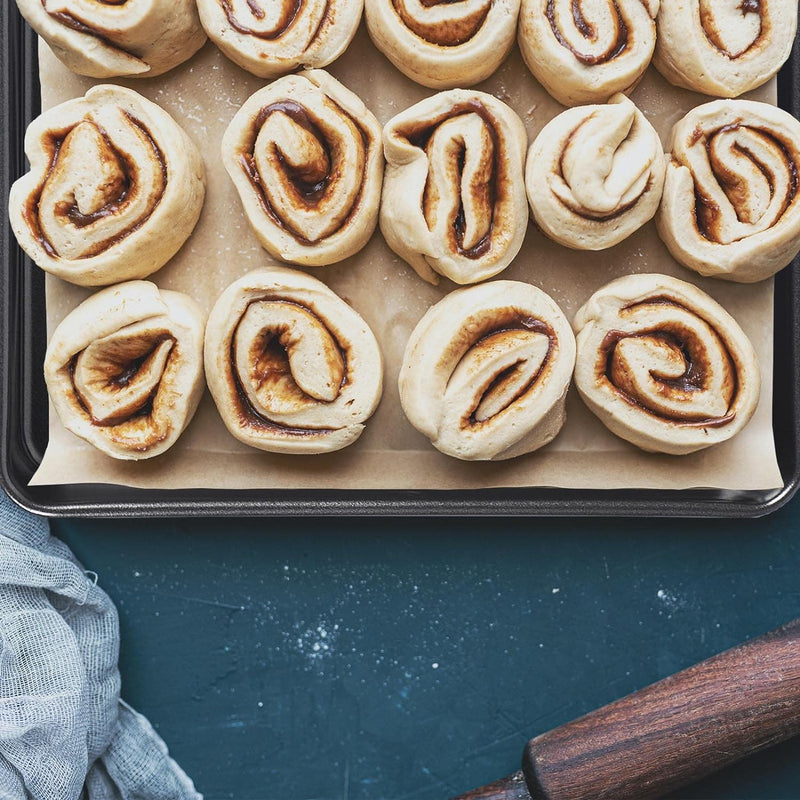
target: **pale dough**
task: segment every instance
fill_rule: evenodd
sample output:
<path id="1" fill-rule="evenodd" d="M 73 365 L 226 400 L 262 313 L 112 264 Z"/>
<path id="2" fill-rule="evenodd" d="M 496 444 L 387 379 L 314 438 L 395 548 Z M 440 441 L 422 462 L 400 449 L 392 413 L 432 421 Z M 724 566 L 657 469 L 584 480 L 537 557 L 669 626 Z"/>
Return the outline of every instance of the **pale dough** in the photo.
<path id="1" fill-rule="evenodd" d="M 668 147 L 670 152 L 662 201 L 657 217 L 659 234 L 677 261 L 701 274 L 746 283 L 763 280 L 788 265 L 800 251 L 800 197 L 798 193 L 798 170 L 800 166 L 800 122 L 787 112 L 765 103 L 741 100 L 718 100 L 694 108 L 674 126 Z"/>
<path id="2" fill-rule="evenodd" d="M 279 79 L 253 94 L 237 112 L 222 138 L 222 162 L 239 192 L 247 218 L 262 245 L 275 259 L 308 266 L 321 266 L 343 260 L 359 251 L 368 241 L 377 223 L 383 171 L 380 124 L 359 98 L 323 70 L 312 70 Z"/>
<path id="3" fill-rule="evenodd" d="M 205 345 L 205 360 L 208 385 L 221 416 L 231 434 L 249 446 L 271 452 L 308 454 L 336 451 L 353 443 L 363 432 L 364 424 L 377 407 L 382 391 L 383 361 L 375 336 L 359 314 L 321 282 L 297 270 L 279 267 L 254 270 L 227 287 L 214 306 L 209 317 Z"/>
<path id="4" fill-rule="evenodd" d="M 387 244 L 427 282 L 437 284 L 440 274 L 459 284 L 476 283 L 498 274 L 510 264 L 522 246 L 528 223 L 523 167 L 527 137 L 522 121 L 510 107 L 491 95 L 477 91 L 454 89 L 429 97 L 392 118 L 384 128 L 384 149 L 387 162 L 379 223 Z"/>
<path id="5" fill-rule="evenodd" d="M 160 75 L 187 60 L 197 52 L 207 40 L 200 23 L 195 0 L 125 0 L 121 3 L 101 0 L 16 0 L 20 11 L 27 21 L 47 43 L 58 58 L 72 71 L 92 78 L 129 77 L 152 77 Z"/>
<path id="6" fill-rule="evenodd" d="M 657 19 L 657 41 L 653 64 L 672 84 L 719 97 L 736 97 L 763 84 L 777 72 L 790 55 L 797 29 L 798 0 L 667 0 L 662 3 Z"/>
<path id="7" fill-rule="evenodd" d="M 55 330 L 47 348 L 44 367 L 45 379 L 52 404 L 65 427 L 103 452 L 117 459 L 140 460 L 157 456 L 171 447 L 191 420 L 203 392 L 203 358 L 204 316 L 198 305 L 187 295 L 162 289 L 147 281 L 131 281 L 104 289 L 91 296 L 71 312 Z"/>
<path id="8" fill-rule="evenodd" d="M 690 453 L 729 439 L 745 427 L 757 407 L 760 390 L 760 372 L 753 347 L 735 320 L 713 299 L 693 285 L 665 275 L 641 274 L 620 277 L 597 291 L 577 313 L 574 323 L 577 339 L 575 383 L 585 403 L 613 433 L 647 451 L 677 455 Z"/>
<path id="9" fill-rule="evenodd" d="M 565 398 L 575 362 L 575 341 L 567 319 L 554 301 L 540 289 L 523 282 L 499 280 L 454 291 L 432 307 L 417 324 L 408 341 L 398 379 L 402 408 L 412 425 L 428 437 L 439 451 L 462 460 L 503 460 L 525 454 L 544 446 L 556 436 L 565 422 Z"/>
<path id="10" fill-rule="evenodd" d="M 81 97 L 54 107 L 33 121 L 26 131 L 25 150 L 31 164 L 30 171 L 13 184 L 9 200 L 9 217 L 18 242 L 39 267 L 63 279 L 84 286 L 100 286 L 150 275 L 169 261 L 189 237 L 199 217 L 205 196 L 205 170 L 198 148 L 164 110 L 132 90 L 110 85 L 97 85 Z"/>
<path id="11" fill-rule="evenodd" d="M 624 94 L 617 94 L 605 105 L 582 106 L 564 111 L 545 126 L 530 148 L 526 168 L 526 187 L 531 208 L 537 224 L 548 236 L 567 247 L 586 250 L 601 250 L 617 244 L 653 218 L 659 205 L 664 183 L 666 163 L 659 135 L 642 113 Z"/>

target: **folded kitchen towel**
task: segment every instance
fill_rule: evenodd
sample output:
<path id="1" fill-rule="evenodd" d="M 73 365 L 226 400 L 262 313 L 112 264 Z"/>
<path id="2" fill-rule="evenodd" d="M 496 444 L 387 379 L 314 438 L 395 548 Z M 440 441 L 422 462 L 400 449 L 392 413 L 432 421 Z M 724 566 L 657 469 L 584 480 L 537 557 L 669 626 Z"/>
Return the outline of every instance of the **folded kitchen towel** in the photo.
<path id="1" fill-rule="evenodd" d="M 96 574 L 84 570 L 66 545 L 50 535 L 48 523 L 16 507 L 0 489 L 0 800 L 202 800 L 188 777 L 168 755 L 167 748 L 147 720 L 120 700 L 120 677 L 118 668 L 119 630 L 116 608 L 98 584 Z"/>

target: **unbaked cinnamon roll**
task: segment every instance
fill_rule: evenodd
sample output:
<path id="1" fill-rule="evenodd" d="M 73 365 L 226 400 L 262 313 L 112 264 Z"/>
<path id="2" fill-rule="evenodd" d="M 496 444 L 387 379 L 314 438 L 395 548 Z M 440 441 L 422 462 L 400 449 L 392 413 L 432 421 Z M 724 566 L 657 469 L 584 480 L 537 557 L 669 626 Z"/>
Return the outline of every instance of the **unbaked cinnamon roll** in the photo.
<path id="1" fill-rule="evenodd" d="M 365 13 L 368 29 L 373 42 L 399 70 L 418 83 L 431 88 L 447 88 L 471 86 L 489 77 L 500 65 L 513 47 L 521 0 L 378 0 L 366 0 Z"/>
<path id="2" fill-rule="evenodd" d="M 775 74 L 789 57 L 797 30 L 798 0 L 664 0 L 657 17 L 657 41 L 653 64 L 672 84 L 715 96 L 731 98 L 760 86 Z"/>
<path id="3" fill-rule="evenodd" d="M 161 268 L 182 247 L 199 218 L 205 194 L 205 173 L 201 156 L 189 137 L 163 109 L 133 91 L 115 86 L 102 85 L 91 88 L 84 98 L 70 100 L 47 111 L 31 123 L 26 133 L 25 148 L 32 169 L 12 186 L 9 202 L 10 222 L 20 245 L 43 270 L 81 286 L 98 286 L 146 276 Z"/>
<path id="4" fill-rule="evenodd" d="M 392 118 L 384 128 L 384 150 L 387 162 L 380 215 L 381 230 L 389 246 L 427 282 L 437 284 L 440 275 L 463 285 L 488 279 L 505 269 L 518 253 L 524 239 L 528 219 L 523 170 L 526 136 L 523 124 L 511 108 L 487 93 L 465 90 L 450 90 L 427 98 Z"/>
<path id="5" fill-rule="evenodd" d="M 596 292 L 577 314 L 574 322 L 578 352 L 575 373 L 576 385 L 585 403 L 613 433 L 645 450 L 678 455 L 690 453 L 729 439 L 744 428 L 757 407 L 760 388 L 760 374 L 754 349 L 736 321 L 713 299 L 692 285 L 665 275 L 643 274 L 619 278 Z"/>
<path id="6" fill-rule="evenodd" d="M 255 270 L 227 287 L 216 303 L 208 321 L 205 345 L 205 360 L 208 385 L 225 425 L 234 437 L 252 447 L 271 452 L 308 454 L 336 451 L 353 443 L 363 433 L 365 423 L 377 406 L 382 392 L 382 357 L 373 333 L 361 317 L 323 283 L 299 271 L 278 267 Z"/>
<path id="7" fill-rule="evenodd" d="M 536 223 L 551 239 L 578 250 L 602 250 L 617 244 L 637 230 L 655 215 L 664 185 L 666 162 L 658 134 L 639 109 L 623 94 L 616 94 L 607 105 L 569 108 L 547 124 L 531 146 L 525 173 L 525 184 Z"/>
<path id="8" fill-rule="evenodd" d="M 788 113 L 768 104 L 741 100 L 718 100 L 695 108 L 674 126 L 668 148 L 671 152 L 661 206 L 657 216 L 658 230 L 673 256 L 682 264 L 702 274 L 742 282 L 755 282 L 769 277 L 790 263 L 800 250 L 800 198 L 798 194 L 798 169 L 800 165 L 800 123 Z"/>
<path id="9" fill-rule="evenodd" d="M 554 98 L 564 105 L 605 102 L 616 93 L 630 93 L 641 79 L 652 58 L 656 40 L 655 18 L 659 8 L 659 0 L 596 0 L 590 3 L 573 0 L 522 0 L 519 34 L 519 43 L 524 60 L 535 77 Z"/>
<path id="10" fill-rule="evenodd" d="M 257 76 L 264 78 L 275 78 L 302 67 L 308 68 L 325 67 L 343 54 L 354 36 L 361 18 L 364 0 L 253 0 L 197 0 L 201 22 L 211 40 L 235 63 Z"/>
<path id="11" fill-rule="evenodd" d="M 565 422 L 565 399 L 575 361 L 575 340 L 568 322 L 554 300 L 531 284 L 513 281 L 496 281 L 454 291 L 432 307 L 418 323 L 407 344 L 399 377 L 401 404 L 408 419 L 440 452 L 464 460 L 500 460 L 512 458 L 540 448 L 555 437 Z"/>
<path id="12" fill-rule="evenodd" d="M 222 160 L 239 193 L 248 219 L 262 246 L 276 259 L 308 266 L 320 266 L 340 261 L 359 251 L 372 235 L 377 221 L 383 169 L 380 126 L 374 116 L 355 95 L 321 69 L 281 78 L 253 94 L 235 115 L 222 140 Z"/>
<path id="13" fill-rule="evenodd" d="M 195 302 L 181 293 L 164 290 L 147 281 L 131 281 L 101 290 L 80 304 L 57 327 L 48 346 L 44 366 L 45 379 L 51 401 L 65 427 L 103 452 L 117 459 L 140 460 L 157 456 L 171 447 L 191 420 L 203 391 L 203 314 Z"/>
<path id="14" fill-rule="evenodd" d="M 202 47 L 207 38 L 199 21 L 195 0 L 16 0 L 20 12 L 64 64 L 75 73 L 95 78 L 106 78 L 118 76 L 149 77 L 160 75 L 187 60 Z"/>

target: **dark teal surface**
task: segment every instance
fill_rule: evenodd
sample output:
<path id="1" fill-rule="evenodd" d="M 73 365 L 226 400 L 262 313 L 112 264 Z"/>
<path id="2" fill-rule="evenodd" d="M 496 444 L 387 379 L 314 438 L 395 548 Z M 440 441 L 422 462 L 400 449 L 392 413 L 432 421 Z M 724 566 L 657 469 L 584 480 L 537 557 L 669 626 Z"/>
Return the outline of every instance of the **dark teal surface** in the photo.
<path id="1" fill-rule="evenodd" d="M 121 616 L 123 695 L 152 721 L 208 800 L 440 800 L 513 772 L 530 737 L 800 615 L 800 500 L 788 508 L 762 521 L 321 520 L 93 522 L 56 522 L 53 526 L 116 601 Z M 746 761 L 675 797 L 792 800 L 800 799 L 800 739 Z"/>

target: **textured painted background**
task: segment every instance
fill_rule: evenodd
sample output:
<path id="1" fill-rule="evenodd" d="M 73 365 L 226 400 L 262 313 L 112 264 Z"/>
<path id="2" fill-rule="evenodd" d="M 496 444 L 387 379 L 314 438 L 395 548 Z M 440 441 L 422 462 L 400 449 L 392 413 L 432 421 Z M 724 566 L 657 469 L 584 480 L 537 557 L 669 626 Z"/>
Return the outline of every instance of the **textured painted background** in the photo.
<path id="1" fill-rule="evenodd" d="M 58 522 L 54 526 L 117 603 L 121 614 L 123 695 L 152 721 L 208 800 L 441 800 L 516 770 L 527 738 L 800 615 L 800 500 L 762 521 L 417 521 L 389 520 Z M 800 799 L 800 739 L 742 763 L 675 797 L 792 800 Z"/>

